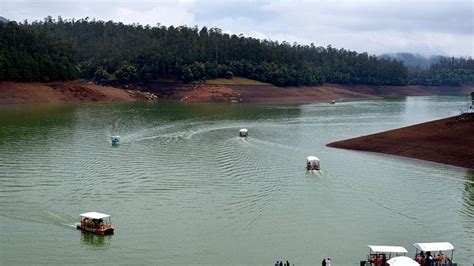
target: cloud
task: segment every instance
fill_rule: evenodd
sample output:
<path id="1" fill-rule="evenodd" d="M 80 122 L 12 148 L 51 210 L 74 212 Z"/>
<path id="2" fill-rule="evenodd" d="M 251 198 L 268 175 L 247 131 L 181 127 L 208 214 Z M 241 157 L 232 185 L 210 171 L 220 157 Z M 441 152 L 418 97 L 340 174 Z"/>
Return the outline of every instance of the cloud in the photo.
<path id="1" fill-rule="evenodd" d="M 241 1 L 193 0 L 172 1 L 168 0 L 154 1 L 148 0 L 130 1 L 92 0 L 80 1 L 66 0 L 62 1 L 56 0 L 27 1 L 17 0 L 0 0 L 0 9 L 4 17 L 21 21 L 25 19 L 31 20 L 42 19 L 49 15 L 56 16 L 60 15 L 64 18 L 80 18 L 87 17 L 105 20 L 112 20 L 127 23 L 178 25 L 218 27 L 226 32 L 267 39 L 325 46 L 341 47 L 361 52 L 378 53 L 405 51 L 426 54 L 439 54 L 459 56 L 474 56 L 474 15 L 474 2 L 470 0 L 322 0 L 315 1 L 305 0 L 245 0 Z"/>

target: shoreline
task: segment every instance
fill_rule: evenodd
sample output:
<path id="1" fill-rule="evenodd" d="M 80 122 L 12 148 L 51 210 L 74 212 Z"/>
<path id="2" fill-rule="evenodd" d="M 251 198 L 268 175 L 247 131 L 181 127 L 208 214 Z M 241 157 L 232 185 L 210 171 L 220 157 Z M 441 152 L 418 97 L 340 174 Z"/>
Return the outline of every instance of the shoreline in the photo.
<path id="1" fill-rule="evenodd" d="M 9 105 L 43 103 L 107 102 L 126 102 L 140 100 L 156 100 L 157 98 L 192 103 L 253 103 L 276 104 L 298 104 L 336 101 L 378 99 L 386 97 L 445 95 L 468 95 L 474 86 L 452 87 L 420 86 L 416 85 L 398 86 L 347 85 L 333 84 L 325 84 L 318 86 L 286 87 L 279 87 L 268 84 L 261 85 L 249 84 L 209 84 L 205 83 L 193 84 L 184 84 L 176 82 L 139 82 L 127 85 L 104 86 L 85 81 L 77 81 L 31 82 L 0 81 L 0 105 Z"/>
<path id="2" fill-rule="evenodd" d="M 469 169 L 474 169 L 474 150 L 472 146 L 474 142 L 474 113 L 466 113 L 461 115 L 400 128 L 359 137 L 333 142 L 325 146 L 343 149 L 372 152 L 399 156 L 428 161 L 461 167 Z"/>
<path id="3" fill-rule="evenodd" d="M 153 95 L 137 91 L 126 90 L 108 86 L 102 86 L 89 82 L 76 80 L 74 81 L 36 82 L 24 82 L 0 81 L 0 106 L 9 105 L 38 104 L 76 103 L 83 102 L 129 102 L 139 100 L 145 100 Z"/>

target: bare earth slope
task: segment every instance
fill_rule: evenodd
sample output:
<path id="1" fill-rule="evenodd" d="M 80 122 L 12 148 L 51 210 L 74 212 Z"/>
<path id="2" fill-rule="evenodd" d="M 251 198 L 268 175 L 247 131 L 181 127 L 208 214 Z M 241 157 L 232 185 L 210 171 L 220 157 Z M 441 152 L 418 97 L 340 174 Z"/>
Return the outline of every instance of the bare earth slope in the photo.
<path id="1" fill-rule="evenodd" d="M 230 82 L 219 84 L 218 79 L 208 83 L 191 86 L 176 86 L 171 93 L 164 94 L 155 89 L 150 91 L 158 94 L 164 98 L 168 98 L 189 102 L 234 102 L 257 103 L 306 103 L 336 100 L 335 101 L 351 99 L 371 99 L 389 96 L 414 96 L 437 95 L 449 94 L 458 95 L 468 95 L 472 88 L 468 86 L 464 87 L 446 87 L 424 86 L 388 86 L 350 85 L 326 84 L 318 86 L 282 87 L 275 86 L 268 84 L 254 84 L 247 82 L 243 84 L 234 83 Z"/>
<path id="2" fill-rule="evenodd" d="M 115 101 L 131 101 L 137 99 L 155 99 L 155 94 L 161 98 L 191 102 L 275 103 L 292 104 L 336 101 L 354 99 L 371 99 L 389 96 L 410 96 L 450 94 L 457 95 L 468 95 L 473 87 L 440 87 L 418 86 L 382 86 L 326 84 L 318 86 L 286 87 L 278 87 L 270 84 L 242 78 L 235 78 L 230 80 L 220 79 L 208 81 L 204 83 L 196 83 L 184 84 L 177 82 L 139 82 L 135 84 L 115 84 L 118 88 L 107 86 L 100 86 L 89 82 L 79 81 L 61 81 L 45 83 L 37 82 L 18 82 L 0 81 L 0 105 L 11 104 L 74 102 Z"/>
<path id="3" fill-rule="evenodd" d="M 326 146 L 338 148 L 375 152 L 395 155 L 430 161 L 468 168 L 474 169 L 474 113 L 470 113 L 448 118 L 397 129 L 351 139 L 331 143 Z"/>
<path id="4" fill-rule="evenodd" d="M 132 94 L 124 90 L 111 87 L 100 86 L 90 83 L 78 81 L 67 81 L 43 83 L 39 82 L 16 82 L 0 81 L 0 105 L 13 104 L 44 103 L 75 102 L 115 101 L 132 101 L 135 99 Z"/>

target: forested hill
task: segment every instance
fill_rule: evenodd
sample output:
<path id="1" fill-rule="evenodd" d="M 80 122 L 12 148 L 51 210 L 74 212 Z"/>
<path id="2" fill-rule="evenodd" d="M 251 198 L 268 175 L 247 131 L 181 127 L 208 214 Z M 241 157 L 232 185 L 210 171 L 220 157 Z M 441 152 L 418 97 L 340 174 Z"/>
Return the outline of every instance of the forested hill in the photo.
<path id="1" fill-rule="evenodd" d="M 27 69 L 39 67 L 40 52 L 18 43 L 16 31 L 35 36 L 44 36 L 46 43 L 28 42 L 30 46 L 52 45 L 51 50 L 60 49 L 59 55 L 61 59 L 77 66 L 79 77 L 105 82 L 110 79 L 126 82 L 171 79 L 186 81 L 204 80 L 220 77 L 242 76 L 282 86 L 317 85 L 323 83 L 387 85 L 404 85 L 410 83 L 411 74 L 401 61 L 378 58 L 372 55 L 337 48 L 283 43 L 227 34 L 216 28 L 178 27 L 127 25 L 121 23 L 98 21 L 86 19 L 72 20 L 53 19 L 49 17 L 42 21 L 18 24 L 14 22 L 0 23 L 1 44 L 0 51 L 0 58 L 7 58 L 0 62 L 0 69 L 11 68 L 11 71 L 0 71 L 0 79 L 32 80 L 43 79 L 37 76 L 17 75 L 18 71 L 25 73 Z M 417 80 L 421 82 L 428 80 L 435 84 L 428 76 L 432 73 L 417 72 Z M 455 79 L 456 83 L 465 83 L 463 71 L 460 79 Z M 13 51 L 15 56 L 5 56 Z M 472 60 L 468 59 L 468 65 L 472 65 Z M 61 66 L 67 72 L 69 67 Z M 70 78 L 74 75 L 64 75 Z"/>
<path id="2" fill-rule="evenodd" d="M 75 60 L 76 56 L 70 44 L 66 42 L 56 40 L 42 32 L 33 30 L 28 27 L 20 27 L 13 23 L 4 23 L 0 22 L 0 80 L 36 81 L 65 80 L 75 79 L 79 77 Z"/>

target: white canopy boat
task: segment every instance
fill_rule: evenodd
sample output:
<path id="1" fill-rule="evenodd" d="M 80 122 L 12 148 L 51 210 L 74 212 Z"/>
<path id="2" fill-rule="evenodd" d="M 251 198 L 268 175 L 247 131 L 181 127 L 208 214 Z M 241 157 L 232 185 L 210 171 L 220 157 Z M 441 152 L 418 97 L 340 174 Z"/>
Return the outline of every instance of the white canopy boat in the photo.
<path id="1" fill-rule="evenodd" d="M 308 156 L 307 159 L 307 164 L 306 166 L 307 170 L 320 170 L 320 161 L 318 157 L 312 156 Z"/>
<path id="2" fill-rule="evenodd" d="M 396 246 L 374 245 L 368 245 L 370 250 L 368 255 L 367 260 L 360 261 L 360 266 L 369 265 L 383 265 L 383 263 L 386 263 L 391 259 L 399 258 L 404 257 L 408 258 L 412 262 L 417 264 L 406 264 L 409 265 L 419 265 L 417 262 L 408 257 L 404 256 L 408 252 L 407 249 L 401 246 Z M 406 259 L 396 259 L 398 260 L 402 260 L 406 261 Z M 397 265 L 402 265 L 401 263 Z"/>
<path id="3" fill-rule="evenodd" d="M 453 262 L 454 247 L 451 243 L 447 242 L 433 242 L 431 243 L 415 243 L 412 245 L 416 248 L 415 259 L 417 261 L 421 264 L 434 265 L 442 265 L 440 266 L 449 265 L 456 265 L 458 264 Z M 451 251 L 451 256 L 449 257 L 442 253 L 445 251 Z"/>
<path id="4" fill-rule="evenodd" d="M 114 233 L 114 228 L 111 222 L 111 217 L 110 215 L 97 212 L 89 212 L 81 214 L 80 213 L 81 223 L 76 225 L 77 229 L 87 232 L 90 232 L 99 235 L 106 235 Z"/>

